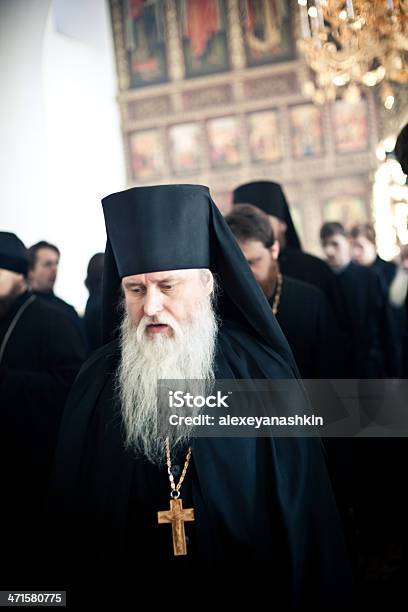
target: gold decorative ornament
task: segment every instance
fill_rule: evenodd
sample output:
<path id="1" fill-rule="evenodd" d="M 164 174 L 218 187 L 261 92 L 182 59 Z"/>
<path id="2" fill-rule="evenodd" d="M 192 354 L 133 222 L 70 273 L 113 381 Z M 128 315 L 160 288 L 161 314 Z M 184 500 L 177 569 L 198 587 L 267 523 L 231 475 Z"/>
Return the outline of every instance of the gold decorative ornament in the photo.
<path id="1" fill-rule="evenodd" d="M 301 36 L 297 44 L 301 54 L 314 75 L 314 80 L 305 81 L 303 89 L 304 94 L 318 104 L 335 100 L 339 90 L 351 102 L 358 98 L 361 86 L 372 87 L 381 84 L 381 97 L 386 109 L 390 111 L 394 104 L 394 96 L 391 83 L 408 83 L 408 0 L 298 0 L 300 15 Z"/>
<path id="2" fill-rule="evenodd" d="M 275 316 L 276 316 L 280 302 L 283 280 L 282 274 L 278 271 L 277 278 L 277 283 L 273 301 L 272 306 L 272 311 Z"/>

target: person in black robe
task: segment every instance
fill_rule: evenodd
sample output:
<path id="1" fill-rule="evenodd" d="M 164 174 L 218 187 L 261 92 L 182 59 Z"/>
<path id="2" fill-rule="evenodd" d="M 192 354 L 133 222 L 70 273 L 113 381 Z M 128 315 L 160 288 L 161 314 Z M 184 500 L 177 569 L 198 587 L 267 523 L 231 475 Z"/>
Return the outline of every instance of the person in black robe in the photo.
<path id="1" fill-rule="evenodd" d="M 27 252 L 22 242 L 12 233 L 0 232 L 0 478 L 3 493 L 0 512 L 0 531 L 2 539 L 2 559 L 7 561 L 9 570 L 12 565 L 11 558 L 15 553 L 17 563 L 21 564 L 19 543 L 28 551 L 32 535 L 36 532 L 38 516 L 43 509 L 57 435 L 64 404 L 71 386 L 85 358 L 84 346 L 76 328 L 57 308 L 39 299 L 28 290 L 27 277 Z M 5 576 L 5 567 L 1 574 Z"/>
<path id="2" fill-rule="evenodd" d="M 88 264 L 87 273 L 85 284 L 89 292 L 89 297 L 87 301 L 83 319 L 85 334 L 89 351 L 92 352 L 101 346 L 102 342 L 102 285 L 104 253 L 96 253 L 90 260 Z"/>
<path id="3" fill-rule="evenodd" d="M 395 262 L 383 260 L 378 254 L 376 248 L 376 234 L 373 226 L 367 223 L 354 226 L 350 231 L 350 237 L 352 258 L 355 263 L 365 266 L 376 271 L 383 281 L 386 288 L 388 290 L 395 276 L 397 268 Z"/>
<path id="4" fill-rule="evenodd" d="M 225 219 L 236 239 L 246 259 L 262 289 L 292 350 L 302 378 L 311 379 L 340 377 L 342 361 L 338 343 L 338 330 L 334 315 L 326 297 L 321 290 L 310 284 L 299 281 L 281 273 L 279 259 L 279 242 L 275 239 L 272 228 L 266 214 L 255 206 L 242 204 L 235 206 Z"/>
<path id="5" fill-rule="evenodd" d="M 104 281 L 104 331 L 106 344 L 86 362 L 74 386 L 64 414 L 51 489 L 48 520 L 55 526 L 54 538 L 60 543 L 64 533 L 72 547 L 65 568 L 83 560 L 107 575 L 111 584 L 117 569 L 122 583 L 126 566 L 132 576 L 136 556 L 143 564 L 138 566 L 138 577 L 143 576 L 143 568 L 162 567 L 164 575 L 171 567 L 182 570 L 188 560 L 249 564 L 262 561 L 274 577 L 274 598 L 285 600 L 287 608 L 330 600 L 331 609 L 349 591 L 350 575 L 345 546 L 319 440 L 301 437 L 223 438 L 188 435 L 192 453 L 181 491 L 185 508 L 194 508 L 194 521 L 186 524 L 187 554 L 174 556 L 170 525 L 158 525 L 157 512 L 168 508 L 170 488 L 169 473 L 177 480 L 187 461 L 187 444 L 172 444 L 164 455 L 163 440 L 152 437 L 163 453 L 152 458 L 142 432 L 147 424 L 140 418 L 137 430 L 128 423 L 128 403 L 121 377 L 128 358 L 152 343 L 157 334 L 163 334 L 163 355 L 156 367 L 160 378 L 161 361 L 171 360 L 170 379 L 180 375 L 176 359 L 177 321 L 167 318 L 191 304 L 191 285 L 204 275 L 206 297 L 214 276 L 219 288 L 214 314 L 219 322 L 210 363 L 216 379 L 288 379 L 292 381 L 296 409 L 307 410 L 303 388 L 296 379 L 297 369 L 287 343 L 234 238 L 205 187 L 192 184 L 134 188 L 105 197 L 103 204 L 108 237 L 105 258 Z M 134 329 L 137 313 L 139 340 L 127 354 L 123 323 L 130 317 Z M 143 412 L 144 399 L 136 387 L 137 406 L 131 401 L 130 408 L 133 421 Z M 122 285 L 125 298 L 124 315 L 117 305 Z M 134 372 L 141 386 L 149 372 Z M 120 339 L 114 337 L 120 325 Z M 171 461 L 168 475 L 165 463 Z"/>
<path id="6" fill-rule="evenodd" d="M 57 277 L 60 255 L 60 251 L 56 246 L 45 241 L 41 241 L 29 247 L 28 251 L 29 267 L 28 276 L 30 287 L 33 293 L 43 300 L 53 304 L 71 320 L 83 335 L 81 321 L 74 307 L 70 304 L 63 300 L 54 293 L 54 287 Z"/>
<path id="7" fill-rule="evenodd" d="M 339 305 L 338 312 L 341 323 L 346 353 L 346 378 L 358 379 L 360 415 L 361 426 L 366 426 L 375 421 L 375 415 L 371 409 L 370 397 L 382 397 L 384 386 L 380 380 L 387 377 L 391 360 L 387 353 L 389 346 L 384 341 L 382 327 L 389 319 L 387 312 L 388 306 L 378 274 L 372 270 L 352 262 L 350 244 L 347 235 L 341 223 L 325 223 L 320 230 L 322 245 L 330 264 L 335 271 L 343 301 Z M 382 583 L 387 585 L 387 555 L 398 531 L 398 482 L 399 478 L 398 446 L 394 438 L 366 437 L 352 440 L 353 480 L 353 492 L 355 517 L 359 532 L 359 546 L 362 562 L 361 575 L 367 574 L 371 580 L 367 588 L 377 595 Z M 369 576 L 375 566 L 374 579 Z M 363 379 L 370 379 L 369 385 Z"/>
<path id="8" fill-rule="evenodd" d="M 388 326 L 381 326 L 385 334 L 384 343 L 389 345 L 386 353 L 393 353 L 395 362 L 395 368 L 394 375 L 401 375 L 402 367 L 402 358 L 403 340 L 407 323 L 404 308 L 395 305 L 390 298 L 390 289 L 397 272 L 397 266 L 395 262 L 383 260 L 378 254 L 376 248 L 376 234 L 373 226 L 367 223 L 356 225 L 351 229 L 349 234 L 351 246 L 352 259 L 356 264 L 364 266 L 376 272 L 380 279 L 383 288 L 385 299 L 388 303 L 387 315 L 388 319 Z"/>
<path id="9" fill-rule="evenodd" d="M 335 273 L 338 301 L 335 309 L 340 327 L 346 359 L 345 378 L 379 378 L 396 375 L 398 371 L 397 352 L 394 340 L 395 336 L 389 305 L 379 275 L 372 270 L 352 262 L 350 245 L 346 231 L 340 223 L 324 223 L 320 232 L 321 243 L 329 264 Z"/>
<path id="10" fill-rule="evenodd" d="M 257 181 L 241 185 L 233 191 L 233 204 L 252 204 L 267 214 L 270 220 L 273 231 L 280 244 L 279 264 L 282 273 L 287 276 L 314 285 L 323 291 L 332 305 L 335 299 L 335 286 L 332 272 L 327 264 L 319 258 L 303 251 L 296 229 L 294 225 L 286 198 L 281 186 L 277 183 L 269 181 Z"/>
<path id="11" fill-rule="evenodd" d="M 278 260 L 279 244 L 275 238 L 267 215 L 252 205 L 235 205 L 235 207 L 225 218 L 258 282 L 262 289 L 292 350 L 301 375 L 303 379 L 320 379 L 316 386 L 309 380 L 306 383 L 314 410 L 324 415 L 329 405 L 332 420 L 346 414 L 329 381 L 325 384 L 322 379 L 335 379 L 341 377 L 343 370 L 343 357 L 339 340 L 339 331 L 334 315 L 325 295 L 316 287 L 281 274 Z M 349 459 L 347 439 L 325 438 L 324 443 L 328 459 L 329 470 L 342 518 L 347 531 L 350 550 L 354 552 L 353 527 L 350 520 L 350 495 L 348 488 L 351 470 Z"/>

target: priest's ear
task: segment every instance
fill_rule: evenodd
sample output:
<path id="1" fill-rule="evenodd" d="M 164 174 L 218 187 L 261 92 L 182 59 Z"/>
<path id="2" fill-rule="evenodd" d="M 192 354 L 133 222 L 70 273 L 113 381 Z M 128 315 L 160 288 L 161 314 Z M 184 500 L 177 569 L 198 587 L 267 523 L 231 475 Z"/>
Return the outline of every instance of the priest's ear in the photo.
<path id="1" fill-rule="evenodd" d="M 212 294 L 214 289 L 214 279 L 213 275 L 209 269 L 200 269 L 200 277 L 206 293 L 208 295 Z"/>
<path id="2" fill-rule="evenodd" d="M 279 256 L 280 250 L 280 245 L 279 241 L 275 239 L 275 240 L 271 247 L 270 248 L 271 255 L 273 260 L 277 261 Z"/>

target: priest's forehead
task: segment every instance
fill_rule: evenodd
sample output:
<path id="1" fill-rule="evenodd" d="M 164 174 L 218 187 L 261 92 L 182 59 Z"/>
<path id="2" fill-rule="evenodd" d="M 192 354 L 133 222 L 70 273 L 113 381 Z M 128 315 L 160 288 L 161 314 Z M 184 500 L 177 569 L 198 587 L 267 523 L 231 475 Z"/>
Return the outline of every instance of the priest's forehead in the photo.
<path id="1" fill-rule="evenodd" d="M 200 273 L 208 273 L 208 270 L 198 269 L 182 269 L 180 270 L 173 270 L 154 272 L 135 275 L 127 276 L 122 279 L 122 283 L 124 287 L 135 285 L 160 284 L 162 283 L 179 282 L 196 279 Z"/>

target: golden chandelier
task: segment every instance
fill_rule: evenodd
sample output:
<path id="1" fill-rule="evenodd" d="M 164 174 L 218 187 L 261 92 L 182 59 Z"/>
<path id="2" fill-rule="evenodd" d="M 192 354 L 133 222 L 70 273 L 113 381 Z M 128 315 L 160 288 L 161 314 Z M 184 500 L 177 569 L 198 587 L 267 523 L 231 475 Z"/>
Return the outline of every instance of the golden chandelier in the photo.
<path id="1" fill-rule="evenodd" d="M 304 85 L 304 93 L 316 103 L 321 104 L 335 99 L 339 88 L 349 100 L 358 99 L 360 86 L 373 87 L 381 83 L 381 96 L 386 108 L 390 110 L 395 102 L 391 82 L 408 83 L 408 0 L 314 0 L 298 0 L 300 15 L 301 37 L 298 41 L 298 48 L 314 75 L 314 81 L 307 81 Z"/>

